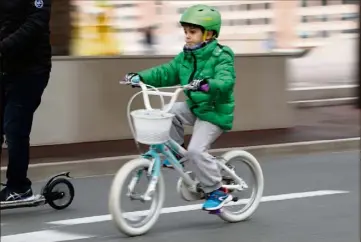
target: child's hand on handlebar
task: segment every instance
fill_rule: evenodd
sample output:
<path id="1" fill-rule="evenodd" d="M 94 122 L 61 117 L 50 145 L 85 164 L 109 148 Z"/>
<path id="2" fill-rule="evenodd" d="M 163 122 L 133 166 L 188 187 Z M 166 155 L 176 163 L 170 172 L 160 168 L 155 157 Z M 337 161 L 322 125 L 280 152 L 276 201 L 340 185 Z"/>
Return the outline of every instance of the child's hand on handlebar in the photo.
<path id="1" fill-rule="evenodd" d="M 139 87 L 139 83 L 141 80 L 139 75 L 135 73 L 129 73 L 125 75 L 124 80 L 125 83 L 128 84 L 132 85 L 132 87 Z"/>
<path id="2" fill-rule="evenodd" d="M 192 90 L 199 91 L 208 92 L 209 88 L 208 81 L 204 79 L 195 79 L 197 80 L 193 80 L 190 84 L 192 86 L 193 86 Z"/>

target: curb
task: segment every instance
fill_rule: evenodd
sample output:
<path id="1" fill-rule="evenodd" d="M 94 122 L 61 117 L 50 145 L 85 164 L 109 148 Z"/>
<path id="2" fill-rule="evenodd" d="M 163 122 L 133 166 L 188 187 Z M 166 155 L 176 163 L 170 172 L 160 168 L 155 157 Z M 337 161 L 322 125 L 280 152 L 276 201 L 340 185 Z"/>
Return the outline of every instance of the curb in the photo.
<path id="1" fill-rule="evenodd" d="M 95 176 L 115 174 L 116 171 L 126 162 L 139 156 L 137 155 L 131 155 L 127 156 L 123 156 L 89 159 L 59 162 L 32 164 L 29 165 L 28 176 L 33 181 L 41 181 L 46 179 L 50 176 L 54 174 L 66 171 L 69 171 L 72 177 L 78 177 Z M 360 149 L 360 137 L 355 138 L 340 139 L 328 140 L 324 140 L 301 142 L 278 144 L 255 146 L 214 149 L 210 149 L 210 153 L 216 156 L 228 151 L 235 149 L 242 149 L 247 151 L 254 155 L 256 158 L 268 156 L 291 155 L 316 153 L 328 151 L 329 152 L 334 152 L 358 150 Z M 5 178 L 6 176 L 6 167 L 1 167 L 1 176 Z"/>
<path id="2" fill-rule="evenodd" d="M 357 93 L 358 86 L 353 84 L 349 84 L 342 85 L 322 86 L 300 87 L 292 87 L 287 90 L 291 96 L 291 101 L 299 101 L 327 99 L 335 99 L 342 98 L 355 97 Z"/>
<path id="3" fill-rule="evenodd" d="M 357 99 L 356 97 L 347 97 L 343 98 L 335 98 L 327 99 L 307 100 L 297 101 L 287 102 L 297 108 L 319 107 L 326 106 L 333 106 L 348 105 L 356 103 Z"/>

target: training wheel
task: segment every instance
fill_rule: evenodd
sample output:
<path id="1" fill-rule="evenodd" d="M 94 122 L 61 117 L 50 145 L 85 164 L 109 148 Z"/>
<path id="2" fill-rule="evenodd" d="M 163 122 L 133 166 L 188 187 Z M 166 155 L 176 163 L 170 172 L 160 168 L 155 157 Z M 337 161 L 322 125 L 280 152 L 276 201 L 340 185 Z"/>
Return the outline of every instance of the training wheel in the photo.
<path id="1" fill-rule="evenodd" d="M 46 201 L 51 207 L 55 209 L 60 210 L 67 208 L 72 202 L 74 198 L 74 187 L 70 181 L 64 178 L 56 178 L 48 184 L 48 185 L 44 191 L 44 196 L 46 200 Z"/>

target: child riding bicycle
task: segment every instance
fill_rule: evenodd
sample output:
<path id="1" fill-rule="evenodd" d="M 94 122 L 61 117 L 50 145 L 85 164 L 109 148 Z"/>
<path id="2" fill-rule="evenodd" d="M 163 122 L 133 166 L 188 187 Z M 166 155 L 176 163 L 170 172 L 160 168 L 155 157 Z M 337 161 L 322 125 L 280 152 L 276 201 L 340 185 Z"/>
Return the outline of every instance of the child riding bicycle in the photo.
<path id="1" fill-rule="evenodd" d="M 234 114 L 234 98 L 233 91 L 235 82 L 234 53 L 229 47 L 220 45 L 217 39 L 220 33 L 221 25 L 221 15 L 215 8 L 205 5 L 194 5 L 186 10 L 181 17 L 180 22 L 184 30 L 186 43 L 182 51 L 170 62 L 135 73 L 130 73 L 126 75 L 125 79 L 135 86 L 141 81 L 155 87 L 166 87 L 179 85 L 193 84 L 198 90 L 194 91 L 186 90 L 185 94 L 187 98 L 186 102 L 176 102 L 170 112 L 175 115 L 170 133 L 171 138 L 181 145 L 184 144 L 184 125 L 195 126 L 187 151 L 188 160 L 194 164 L 194 171 L 206 195 L 206 200 L 203 206 L 203 210 L 217 210 L 232 200 L 232 195 L 221 189 L 222 177 L 214 157 L 206 152 L 211 144 L 224 132 L 232 129 Z"/>

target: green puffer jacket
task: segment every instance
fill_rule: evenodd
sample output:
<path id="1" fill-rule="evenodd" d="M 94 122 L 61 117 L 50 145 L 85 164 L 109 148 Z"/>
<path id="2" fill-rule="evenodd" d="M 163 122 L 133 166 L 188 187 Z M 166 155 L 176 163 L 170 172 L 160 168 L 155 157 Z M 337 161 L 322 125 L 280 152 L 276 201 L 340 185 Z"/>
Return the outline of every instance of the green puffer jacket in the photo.
<path id="1" fill-rule="evenodd" d="M 186 101 L 192 112 L 200 119 L 209 122 L 218 126 L 225 131 L 232 129 L 234 116 L 234 97 L 233 90 L 235 83 L 234 54 L 232 50 L 228 47 L 219 45 L 217 40 L 214 40 L 205 46 L 199 49 L 192 51 L 184 51 L 180 53 L 170 62 L 148 69 L 141 71 L 137 73 L 141 78 L 144 83 L 157 87 L 166 87 L 178 85 L 185 85 L 195 79 L 207 79 L 210 87 L 208 92 L 194 91 L 185 91 L 185 95 L 188 97 Z"/>

